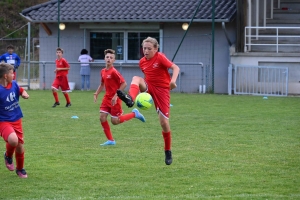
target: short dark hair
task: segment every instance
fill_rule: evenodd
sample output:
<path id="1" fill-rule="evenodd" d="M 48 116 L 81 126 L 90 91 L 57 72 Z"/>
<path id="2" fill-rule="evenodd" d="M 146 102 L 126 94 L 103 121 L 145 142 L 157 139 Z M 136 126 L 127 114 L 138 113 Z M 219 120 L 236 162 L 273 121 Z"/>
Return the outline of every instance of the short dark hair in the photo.
<path id="1" fill-rule="evenodd" d="M 81 55 L 88 54 L 88 50 L 84 49 L 81 50 Z"/>
<path id="2" fill-rule="evenodd" d="M 55 50 L 57 51 L 61 51 L 63 55 L 63 49 L 59 47 Z"/>
<path id="3" fill-rule="evenodd" d="M 14 49 L 14 46 L 10 44 L 10 45 L 7 46 L 7 49 Z"/>
<path id="4" fill-rule="evenodd" d="M 108 53 L 115 54 L 115 50 L 111 49 L 107 49 L 104 51 L 104 55 L 106 55 Z"/>

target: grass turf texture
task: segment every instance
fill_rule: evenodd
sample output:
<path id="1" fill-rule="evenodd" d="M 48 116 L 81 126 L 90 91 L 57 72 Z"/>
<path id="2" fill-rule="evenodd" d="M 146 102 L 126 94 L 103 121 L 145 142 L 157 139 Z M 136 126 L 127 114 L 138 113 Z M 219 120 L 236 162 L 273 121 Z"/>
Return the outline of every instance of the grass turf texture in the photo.
<path id="1" fill-rule="evenodd" d="M 163 141 L 157 115 L 154 108 L 142 112 L 146 118 L 146 123 L 142 123 L 137 119 L 115 126 L 110 123 L 113 134 L 117 142 L 116 146 L 102 147 L 98 145 L 106 140 L 99 122 L 99 105 L 102 99 L 103 93 L 100 94 L 97 104 L 93 102 L 93 91 L 89 92 L 73 91 L 70 95 L 72 103 L 71 108 L 65 108 L 65 98 L 59 93 L 61 105 L 55 108 L 51 107 L 54 101 L 50 91 L 29 91 L 30 100 L 20 100 L 22 109 L 24 114 L 23 123 L 25 134 L 25 165 L 28 175 L 28 179 L 21 179 L 13 172 L 8 171 L 5 167 L 3 160 L 0 166 L 0 199 L 171 199 L 300 199 L 300 151 L 299 98 L 295 97 L 278 98 L 274 97 L 265 100 L 260 96 L 238 96 L 216 95 L 184 94 L 172 93 L 171 119 L 170 120 L 173 137 L 173 164 L 167 167 L 164 162 Z M 5 144 L 2 139 L 0 146 L 4 153 Z M 132 111 L 123 104 L 125 113 Z M 75 114 L 80 119 L 71 119 Z"/>

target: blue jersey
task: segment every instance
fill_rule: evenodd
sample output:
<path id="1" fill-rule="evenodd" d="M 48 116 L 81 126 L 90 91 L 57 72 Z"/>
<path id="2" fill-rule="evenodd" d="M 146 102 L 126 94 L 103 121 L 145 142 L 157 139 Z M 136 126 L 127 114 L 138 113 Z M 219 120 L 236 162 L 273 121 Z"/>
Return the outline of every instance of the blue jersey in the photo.
<path id="1" fill-rule="evenodd" d="M 3 122 L 14 122 L 22 118 L 23 116 L 19 103 L 20 89 L 16 82 L 14 81 L 12 81 L 12 85 L 10 89 L 8 89 L 0 85 L 0 121 Z"/>
<path id="2" fill-rule="evenodd" d="M 0 62 L 3 61 L 6 63 L 13 65 L 15 69 L 19 67 L 21 60 L 19 56 L 15 53 L 9 54 L 11 53 L 7 53 L 3 54 L 0 58 Z"/>

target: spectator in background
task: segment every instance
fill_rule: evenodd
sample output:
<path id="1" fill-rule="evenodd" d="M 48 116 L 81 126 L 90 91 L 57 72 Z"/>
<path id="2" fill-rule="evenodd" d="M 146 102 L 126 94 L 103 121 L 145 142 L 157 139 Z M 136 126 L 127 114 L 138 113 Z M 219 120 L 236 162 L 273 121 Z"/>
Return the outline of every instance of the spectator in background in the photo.
<path id="1" fill-rule="evenodd" d="M 13 69 L 14 76 L 13 80 L 16 80 L 16 71 L 18 68 L 20 64 L 21 60 L 19 56 L 15 53 L 14 52 L 14 46 L 12 45 L 8 45 L 7 48 L 7 53 L 3 54 L 0 58 L 0 62 L 4 61 L 4 62 L 12 65 L 13 67 L 14 65 L 14 71 Z"/>
<path id="2" fill-rule="evenodd" d="M 89 92 L 90 88 L 90 66 L 89 62 L 93 62 L 95 60 L 88 55 L 88 51 L 86 49 L 82 49 L 81 51 L 81 55 L 79 56 L 78 61 L 81 62 L 81 67 L 80 71 L 81 79 L 81 89 L 83 92 L 84 88 L 86 82 L 86 87 Z"/>

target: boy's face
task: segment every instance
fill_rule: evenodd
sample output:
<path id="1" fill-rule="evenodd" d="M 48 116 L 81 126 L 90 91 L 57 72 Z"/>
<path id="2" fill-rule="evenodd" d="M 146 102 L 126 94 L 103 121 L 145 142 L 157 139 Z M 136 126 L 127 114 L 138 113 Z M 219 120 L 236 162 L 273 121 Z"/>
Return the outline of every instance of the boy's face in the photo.
<path id="1" fill-rule="evenodd" d="M 147 58 L 145 59 L 150 59 L 154 56 L 158 49 L 153 47 L 155 46 L 151 43 L 149 42 L 144 42 L 143 46 L 143 50 L 144 56 Z"/>
<path id="2" fill-rule="evenodd" d="M 62 58 L 63 53 L 60 51 L 56 51 L 56 55 L 58 58 Z"/>
<path id="3" fill-rule="evenodd" d="M 14 75 L 13 70 L 9 70 L 8 74 L 5 74 L 6 81 L 9 83 L 11 83 L 14 77 Z"/>
<path id="4" fill-rule="evenodd" d="M 7 50 L 9 54 L 12 54 L 14 50 L 15 49 L 9 48 Z"/>
<path id="5" fill-rule="evenodd" d="M 106 64 L 111 65 L 114 63 L 115 59 L 115 54 L 107 53 L 105 56 L 105 60 Z"/>

